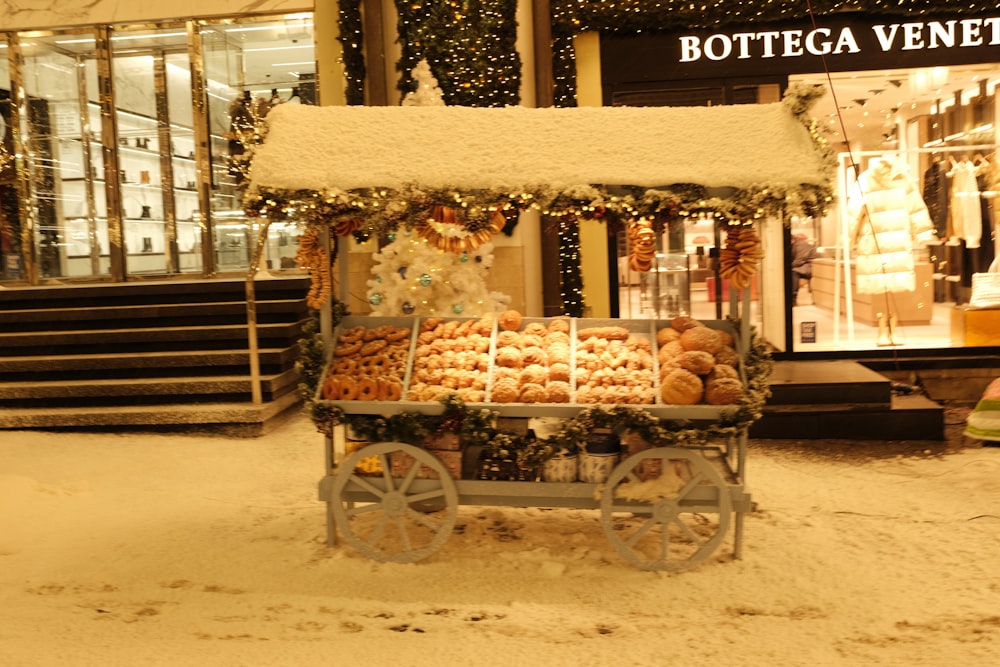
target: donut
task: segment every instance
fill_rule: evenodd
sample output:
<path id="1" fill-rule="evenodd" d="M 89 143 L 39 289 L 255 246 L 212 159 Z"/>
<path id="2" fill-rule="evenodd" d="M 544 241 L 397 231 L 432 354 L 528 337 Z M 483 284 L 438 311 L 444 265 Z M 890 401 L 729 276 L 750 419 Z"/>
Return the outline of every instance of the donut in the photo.
<path id="1" fill-rule="evenodd" d="M 371 341 L 364 343 L 357 353 L 361 356 L 366 357 L 374 355 L 382 351 L 388 346 L 388 342 L 383 339 L 375 339 Z"/>
<path id="2" fill-rule="evenodd" d="M 737 403 L 743 395 L 743 388 L 742 384 L 738 379 L 728 378 L 719 378 L 706 383 L 705 388 L 705 401 L 712 405 L 726 405 Z"/>
<path id="3" fill-rule="evenodd" d="M 701 402 L 704 391 L 702 380 L 695 374 L 683 368 L 677 368 L 664 376 L 661 386 L 661 397 L 664 403 L 679 405 L 692 405 Z"/>
<path id="4" fill-rule="evenodd" d="M 393 327 L 391 332 L 385 335 L 385 339 L 391 343 L 403 340 L 409 337 L 411 333 L 411 329 L 407 327 Z"/>
<path id="5" fill-rule="evenodd" d="M 334 375 L 329 375 L 324 382 L 322 389 L 322 398 L 328 400 L 335 400 L 339 398 L 340 390 L 339 382 Z"/>
<path id="6" fill-rule="evenodd" d="M 376 400 L 378 395 L 378 384 L 375 379 L 368 377 L 363 377 L 357 381 L 357 399 L 367 401 Z"/>
<path id="7" fill-rule="evenodd" d="M 680 344 L 685 350 L 692 351 L 703 351 L 713 355 L 721 349 L 722 345 L 718 335 L 714 329 L 702 326 L 690 328 L 681 333 L 679 340 Z"/>
<path id="8" fill-rule="evenodd" d="M 358 393 L 358 385 L 352 378 L 344 376 L 339 379 L 340 394 L 339 399 L 342 400 L 356 400 Z"/>
<path id="9" fill-rule="evenodd" d="M 339 336 L 339 341 L 343 343 L 355 343 L 361 341 L 366 331 L 366 327 L 358 325 L 343 333 Z"/>
<path id="10" fill-rule="evenodd" d="M 359 341 L 356 341 L 351 343 L 345 343 L 337 346 L 334 352 L 335 356 L 342 357 L 351 356 L 356 354 L 361 350 L 363 342 Z"/>
<path id="11" fill-rule="evenodd" d="M 523 317 L 519 311 L 510 309 L 512 310 L 507 310 L 500 314 L 497 321 L 501 329 L 511 331 L 517 331 L 521 326 Z"/>

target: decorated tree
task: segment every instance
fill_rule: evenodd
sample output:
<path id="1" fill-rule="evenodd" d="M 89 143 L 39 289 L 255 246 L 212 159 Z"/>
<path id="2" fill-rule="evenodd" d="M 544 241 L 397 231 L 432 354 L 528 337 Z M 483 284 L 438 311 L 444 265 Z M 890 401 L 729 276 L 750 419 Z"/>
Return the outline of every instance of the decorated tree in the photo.
<path id="1" fill-rule="evenodd" d="M 458 253 L 443 251 L 413 232 L 401 230 L 391 242 L 374 255 L 375 264 L 372 269 L 372 278 L 367 281 L 367 295 L 374 316 L 480 316 L 485 313 L 503 310 L 511 299 L 500 292 L 491 292 L 485 284 L 493 258 L 493 244 L 485 243 L 475 250 Z"/>

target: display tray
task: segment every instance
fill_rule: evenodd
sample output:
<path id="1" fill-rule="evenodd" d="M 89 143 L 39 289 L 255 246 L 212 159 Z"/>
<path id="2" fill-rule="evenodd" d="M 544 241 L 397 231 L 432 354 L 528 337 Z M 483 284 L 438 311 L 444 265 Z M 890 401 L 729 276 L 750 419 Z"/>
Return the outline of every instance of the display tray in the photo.
<path id="1" fill-rule="evenodd" d="M 388 415 L 403 412 L 437 414 L 444 410 L 439 400 L 453 391 L 468 404 L 481 404 L 502 416 L 523 417 L 573 417 L 584 407 L 624 405 L 643 409 L 660 418 L 713 421 L 736 412 L 737 405 L 678 405 L 663 402 L 659 385 L 659 366 L 656 336 L 658 329 L 670 326 L 670 320 L 638 320 L 583 318 L 524 318 L 514 333 L 519 336 L 537 336 L 543 342 L 531 341 L 518 354 L 549 352 L 556 346 L 544 344 L 545 336 L 534 331 L 568 328 L 567 336 L 553 339 L 561 343 L 568 337 L 568 400 L 550 401 L 496 400 L 501 395 L 496 390 L 504 377 L 512 377 L 512 368 L 497 361 L 504 348 L 502 341 L 515 339 L 513 335 L 493 322 L 487 332 L 481 329 L 473 334 L 454 336 L 455 331 L 471 332 L 482 318 L 346 317 L 336 329 L 315 397 L 317 402 L 336 406 L 348 414 Z M 324 397 L 324 387 L 338 358 L 334 353 L 343 333 L 357 327 L 374 330 L 380 327 L 410 328 L 403 365 L 396 373 L 402 384 L 398 400 L 365 400 Z M 631 344 L 639 343 L 650 354 L 649 369 L 630 373 L 603 367 L 592 350 L 581 352 L 585 347 L 599 348 L 606 359 L 622 335 L 621 329 L 628 333 Z M 601 370 L 606 387 L 621 376 L 634 388 L 643 390 L 644 403 L 634 399 L 606 401 L 583 392 L 578 380 Z M 708 327 L 727 332 L 734 340 L 734 348 L 741 359 L 744 354 L 736 328 L 728 320 L 701 320 Z M 434 329 L 442 336 L 446 330 L 453 332 L 443 339 L 430 334 L 430 319 L 442 321 Z M 443 385 L 456 377 L 470 384 L 465 387 Z M 558 357 L 550 357 L 538 365 L 552 376 L 553 366 L 547 361 Z M 615 337 L 592 345 L 598 338 L 602 329 Z M 738 363 L 739 378 L 746 385 L 745 369 Z M 425 381 L 430 376 L 443 383 L 431 386 Z M 591 368 L 581 369 L 584 355 Z M 627 396 L 627 391 L 618 391 L 613 397 Z M 543 391 L 548 385 L 538 382 Z"/>

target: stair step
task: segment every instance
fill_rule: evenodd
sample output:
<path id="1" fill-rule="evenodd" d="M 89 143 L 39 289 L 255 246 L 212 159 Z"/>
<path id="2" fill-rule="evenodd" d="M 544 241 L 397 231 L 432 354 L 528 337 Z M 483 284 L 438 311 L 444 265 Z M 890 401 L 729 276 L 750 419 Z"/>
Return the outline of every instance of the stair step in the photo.
<path id="1" fill-rule="evenodd" d="M 48 355 L 43 357 L 29 356 L 0 357 L 0 375 L 20 373 L 30 374 L 75 371 L 112 371 L 118 369 L 140 370 L 157 369 L 161 370 L 199 368 L 209 370 L 220 367 L 243 367 L 249 365 L 249 349 L 226 349 L 220 350 L 188 351 L 165 351 Z M 294 361 L 298 353 L 297 345 L 284 348 L 264 348 L 259 351 L 262 365 L 271 364 L 278 365 Z"/>
<path id="2" fill-rule="evenodd" d="M 293 392 L 259 405 L 248 402 L 230 402 L 180 403 L 149 406 L 121 406 L 93 407 L 83 411 L 73 408 L 0 409 L 0 429 L 83 430 L 178 430 L 216 433 L 234 437 L 256 437 L 273 428 L 281 416 L 300 409 L 298 396 Z M 5 438 L 17 435 L 6 434 Z"/>
<path id="3" fill-rule="evenodd" d="M 181 324 L 189 321 L 193 324 L 209 325 L 232 324 L 245 324 L 247 320 L 247 308 L 244 302 L 214 302 L 97 306 L 62 308 L 39 308 L 9 309 L 4 311 L 5 317 L 0 329 L 10 332 L 44 331 L 78 329 L 85 323 L 103 325 L 99 328 L 117 328 L 121 327 L 107 327 L 107 323 L 124 324 L 134 328 L 144 327 L 148 328 L 161 327 L 166 323 Z M 276 300 L 259 302 L 256 309 L 258 322 L 268 322 L 286 320 L 288 315 L 296 315 L 296 321 L 305 315 L 307 309 L 301 300 Z"/>
<path id="4" fill-rule="evenodd" d="M 831 438 L 855 440 L 944 440 L 944 407 L 924 396 L 914 394 L 903 396 L 892 396 L 888 404 L 864 404 L 846 403 L 811 405 L 769 405 L 765 407 L 762 418 L 753 424 L 749 433 L 753 438 L 784 439 L 820 439 Z"/>
<path id="5" fill-rule="evenodd" d="M 848 360 L 832 360 L 828 361 L 784 361 L 775 363 L 770 382 L 772 396 L 768 401 L 768 405 L 869 404 L 889 404 L 892 396 L 891 381 L 880 374 L 856 362 Z"/>

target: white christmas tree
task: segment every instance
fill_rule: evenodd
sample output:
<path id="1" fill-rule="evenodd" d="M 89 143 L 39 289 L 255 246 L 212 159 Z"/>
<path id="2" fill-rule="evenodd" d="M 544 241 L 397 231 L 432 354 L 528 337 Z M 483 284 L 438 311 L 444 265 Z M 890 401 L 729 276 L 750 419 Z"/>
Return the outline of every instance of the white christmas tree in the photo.
<path id="1" fill-rule="evenodd" d="M 412 232 L 401 230 L 391 242 L 374 255 L 373 277 L 367 281 L 368 289 L 367 296 L 374 316 L 452 316 L 477 317 L 489 312 L 498 312 L 505 309 L 510 300 L 505 294 L 488 290 L 486 280 L 493 258 L 493 245 L 485 243 L 476 250 L 460 254 L 442 251 Z"/>
<path id="2" fill-rule="evenodd" d="M 445 106 L 442 93 L 426 59 L 422 59 L 411 71 L 411 74 L 418 84 L 417 90 L 407 93 L 401 103 L 402 106 Z"/>

